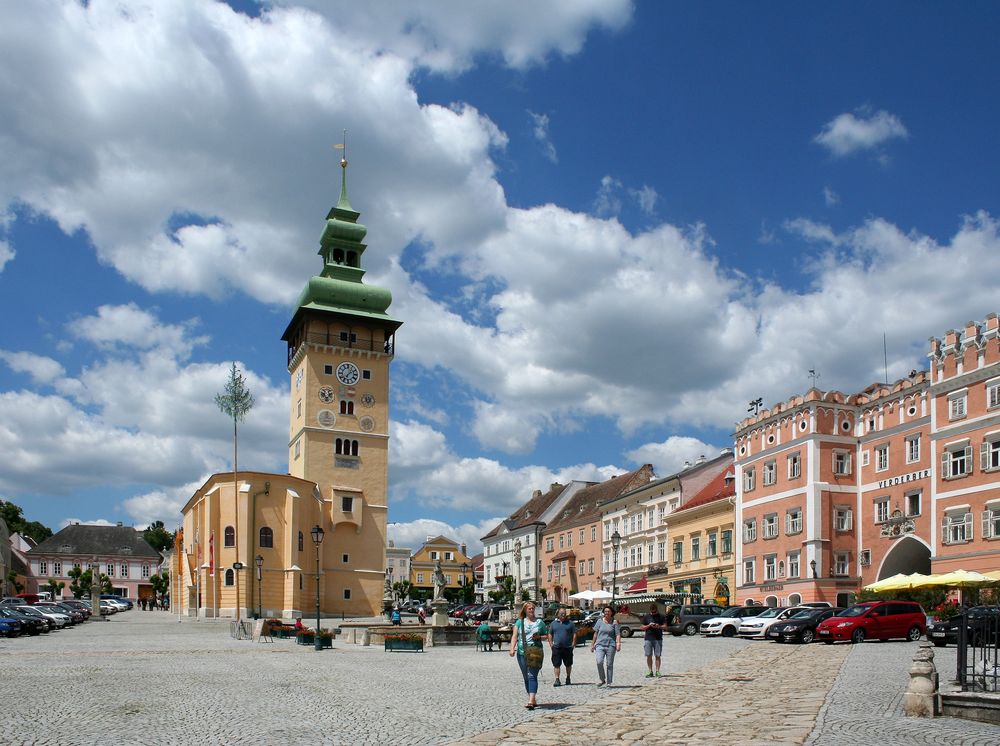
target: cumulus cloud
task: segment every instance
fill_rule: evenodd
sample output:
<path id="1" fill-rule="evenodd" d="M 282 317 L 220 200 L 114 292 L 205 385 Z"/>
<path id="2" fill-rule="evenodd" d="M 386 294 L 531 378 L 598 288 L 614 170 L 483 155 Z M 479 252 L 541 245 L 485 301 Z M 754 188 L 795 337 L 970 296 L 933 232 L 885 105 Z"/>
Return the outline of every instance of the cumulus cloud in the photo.
<path id="1" fill-rule="evenodd" d="M 443 536 L 462 544 L 466 544 L 468 556 L 473 556 L 483 551 L 481 537 L 490 532 L 504 517 L 495 517 L 472 523 L 452 524 L 441 520 L 424 518 L 408 522 L 398 522 L 390 523 L 387 528 L 388 538 L 394 542 L 396 546 L 408 548 L 413 552 L 418 551 L 428 538 Z"/>
<path id="2" fill-rule="evenodd" d="M 15 258 L 16 253 L 7 241 L 0 240 L 0 272 L 2 272 L 8 263 Z"/>
<path id="3" fill-rule="evenodd" d="M 541 147 L 546 158 L 553 163 L 558 163 L 558 157 L 555 146 L 551 141 L 548 130 L 549 126 L 549 118 L 547 114 L 538 114 L 528 110 L 528 114 L 532 124 L 532 132 L 535 139 Z"/>
<path id="4" fill-rule="evenodd" d="M 14 371 L 28 374 L 34 383 L 43 384 L 49 384 L 61 377 L 65 372 L 61 364 L 51 358 L 27 352 L 12 352 L 0 350 L 0 358 Z"/>
<path id="5" fill-rule="evenodd" d="M 866 109 L 862 109 L 855 113 L 843 113 L 824 125 L 820 133 L 815 136 L 814 141 L 826 148 L 837 158 L 876 148 L 892 139 L 906 139 L 909 134 L 902 122 L 898 117 L 884 110 L 872 114 Z"/>
<path id="6" fill-rule="evenodd" d="M 686 464 L 693 464 L 700 458 L 712 459 L 721 452 L 722 447 L 706 443 L 696 438 L 685 436 L 671 436 L 662 442 L 645 444 L 627 453 L 628 458 L 638 464 L 649 463 L 653 465 L 655 473 L 659 476 L 666 476 L 676 473 L 684 468 Z"/>

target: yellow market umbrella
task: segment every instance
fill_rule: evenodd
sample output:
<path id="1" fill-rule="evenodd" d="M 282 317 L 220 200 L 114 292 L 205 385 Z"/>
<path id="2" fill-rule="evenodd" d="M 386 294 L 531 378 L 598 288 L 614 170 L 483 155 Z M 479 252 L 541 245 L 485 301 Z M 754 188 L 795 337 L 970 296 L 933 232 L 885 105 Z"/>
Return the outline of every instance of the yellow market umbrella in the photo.
<path id="1" fill-rule="evenodd" d="M 865 591 L 878 592 L 907 589 L 911 587 L 908 574 L 899 573 L 889 577 L 875 582 L 864 587 Z"/>
<path id="2" fill-rule="evenodd" d="M 1000 570 L 993 571 L 984 573 L 984 576 L 990 579 L 995 582 L 1000 582 Z"/>
<path id="3" fill-rule="evenodd" d="M 978 572 L 962 570 L 956 570 L 951 572 L 938 575 L 933 575 L 927 578 L 922 585 L 929 586 L 963 587 L 972 585 L 976 585 L 993 582 L 994 579 Z"/>

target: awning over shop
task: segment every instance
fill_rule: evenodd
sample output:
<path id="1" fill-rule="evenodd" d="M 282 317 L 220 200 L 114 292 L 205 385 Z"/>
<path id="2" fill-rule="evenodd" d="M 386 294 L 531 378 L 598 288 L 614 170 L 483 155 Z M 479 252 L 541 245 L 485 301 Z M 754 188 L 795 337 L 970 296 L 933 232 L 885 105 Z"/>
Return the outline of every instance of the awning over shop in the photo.
<path id="1" fill-rule="evenodd" d="M 627 588 L 625 589 L 624 593 L 629 594 L 646 592 L 648 585 L 647 578 L 644 577 L 637 581 Z"/>

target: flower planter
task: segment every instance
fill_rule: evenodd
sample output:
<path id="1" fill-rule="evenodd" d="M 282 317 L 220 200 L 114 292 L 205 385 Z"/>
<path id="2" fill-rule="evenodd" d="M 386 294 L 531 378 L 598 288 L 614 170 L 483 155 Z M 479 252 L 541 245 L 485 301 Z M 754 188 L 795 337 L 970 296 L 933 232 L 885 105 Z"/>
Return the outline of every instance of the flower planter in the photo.
<path id="1" fill-rule="evenodd" d="M 315 634 L 300 634 L 296 636 L 296 641 L 298 645 L 302 645 L 315 647 Z M 333 638 L 332 637 L 322 637 L 320 641 L 320 649 L 328 649 L 332 648 L 332 644 Z"/>
<path id="2" fill-rule="evenodd" d="M 386 639 L 384 642 L 384 649 L 386 652 L 397 651 L 404 651 L 423 652 L 423 639 L 413 640 L 396 640 Z"/>

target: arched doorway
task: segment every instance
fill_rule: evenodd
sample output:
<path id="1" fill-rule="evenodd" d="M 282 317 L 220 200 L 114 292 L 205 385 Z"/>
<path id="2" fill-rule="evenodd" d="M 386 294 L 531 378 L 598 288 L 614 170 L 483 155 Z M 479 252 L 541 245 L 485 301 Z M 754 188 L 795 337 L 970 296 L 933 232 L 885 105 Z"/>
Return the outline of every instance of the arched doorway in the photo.
<path id="1" fill-rule="evenodd" d="M 802 602 L 801 595 L 797 593 L 792 593 L 788 598 L 788 606 L 797 606 Z"/>
<path id="2" fill-rule="evenodd" d="M 930 575 L 931 569 L 931 553 L 928 545 L 916 537 L 909 535 L 895 541 L 883 559 L 878 573 L 877 580 L 881 580 L 900 573 L 909 574 L 917 572 Z"/>

